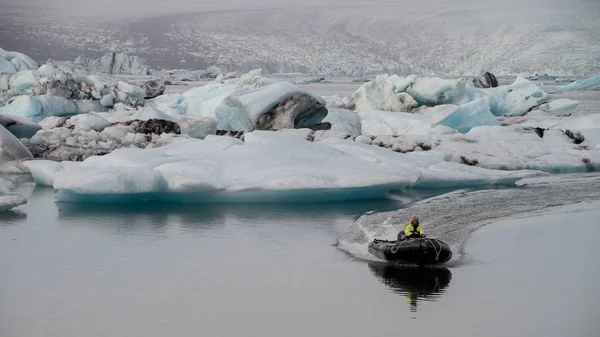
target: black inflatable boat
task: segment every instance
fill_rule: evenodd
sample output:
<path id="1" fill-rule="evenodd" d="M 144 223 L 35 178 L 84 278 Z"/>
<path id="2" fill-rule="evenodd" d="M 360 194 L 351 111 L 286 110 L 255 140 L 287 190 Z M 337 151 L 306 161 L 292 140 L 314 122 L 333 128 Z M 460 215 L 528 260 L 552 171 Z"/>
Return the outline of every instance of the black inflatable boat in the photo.
<path id="1" fill-rule="evenodd" d="M 442 264 L 450 260 L 452 256 L 452 252 L 447 244 L 439 240 L 431 238 L 415 238 L 396 241 L 389 241 L 376 239 L 369 244 L 368 249 L 371 254 L 381 259 L 392 261 L 402 261 L 419 265 L 436 264 Z"/>

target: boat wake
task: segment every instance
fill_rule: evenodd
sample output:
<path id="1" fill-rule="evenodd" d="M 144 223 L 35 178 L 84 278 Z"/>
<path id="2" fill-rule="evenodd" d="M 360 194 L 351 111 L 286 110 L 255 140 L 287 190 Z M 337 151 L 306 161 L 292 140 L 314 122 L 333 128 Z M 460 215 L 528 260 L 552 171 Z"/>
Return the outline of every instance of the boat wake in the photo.
<path id="1" fill-rule="evenodd" d="M 545 211 L 557 206 L 567 205 L 585 201 L 600 199 L 600 174 L 578 174 L 550 177 L 525 179 L 518 183 L 519 187 L 481 190 L 460 190 L 419 201 L 395 211 L 366 214 L 357 219 L 347 231 L 341 234 L 337 241 L 338 248 L 361 260 L 372 261 L 382 261 L 368 252 L 368 246 L 374 239 L 395 240 L 398 233 L 410 220 L 413 215 L 418 215 L 422 225 L 428 237 L 439 239 L 447 243 L 454 255 L 446 266 L 456 266 L 469 262 L 470 258 L 464 256 L 464 245 L 473 232 L 482 226 L 506 217 L 528 217 L 533 212 Z"/>

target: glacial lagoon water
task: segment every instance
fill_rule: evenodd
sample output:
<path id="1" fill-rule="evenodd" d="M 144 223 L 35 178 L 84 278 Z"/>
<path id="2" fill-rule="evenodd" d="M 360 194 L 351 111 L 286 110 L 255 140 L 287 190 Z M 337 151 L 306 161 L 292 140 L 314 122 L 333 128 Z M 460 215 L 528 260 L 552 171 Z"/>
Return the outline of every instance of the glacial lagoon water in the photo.
<path id="1" fill-rule="evenodd" d="M 464 255 L 444 268 L 417 269 L 363 260 L 338 248 L 335 242 L 367 211 L 387 211 L 404 207 L 444 191 L 411 192 L 394 196 L 391 200 L 313 205 L 174 205 L 149 204 L 127 205 L 87 205 L 54 202 L 55 191 L 22 182 L 17 190 L 29 198 L 28 204 L 0 216 L 0 337 L 61 336 L 349 336 L 415 334 L 422 336 L 596 336 L 599 329 L 597 282 L 600 275 L 594 238 L 600 235 L 598 193 L 598 175 L 581 174 L 562 177 L 540 182 L 538 196 L 556 195 L 555 186 L 572 186 L 573 193 L 563 203 L 555 201 L 531 214 L 525 212 L 514 218 L 491 219 L 490 224 L 465 236 Z"/>

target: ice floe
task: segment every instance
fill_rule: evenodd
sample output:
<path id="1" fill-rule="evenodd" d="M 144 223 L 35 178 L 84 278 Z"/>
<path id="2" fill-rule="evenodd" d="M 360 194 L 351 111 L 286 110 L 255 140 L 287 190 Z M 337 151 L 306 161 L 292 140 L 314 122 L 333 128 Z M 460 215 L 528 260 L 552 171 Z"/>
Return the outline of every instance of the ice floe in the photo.
<path id="1" fill-rule="evenodd" d="M 14 194 L 10 193 L 14 190 L 14 185 L 10 181 L 0 178 L 0 212 L 9 210 L 13 208 L 27 203 L 27 199 L 19 195 Z"/>
<path id="2" fill-rule="evenodd" d="M 566 92 L 576 90 L 600 90 L 600 76 L 591 77 L 575 81 L 559 88 L 561 92 Z"/>
<path id="3" fill-rule="evenodd" d="M 32 160 L 27 164 L 42 183 L 52 182 L 60 201 L 128 201 L 151 200 L 182 202 L 255 202 L 344 200 L 383 197 L 389 190 L 408 187 L 434 187 L 440 184 L 455 186 L 487 184 L 511 184 L 524 177 L 541 174 L 534 171 L 497 171 L 446 162 L 446 154 L 439 152 L 400 154 L 373 146 L 334 138 L 316 142 L 308 142 L 294 135 L 283 132 L 256 131 L 245 134 L 244 142 L 230 137 L 207 136 L 204 140 L 180 139 L 162 147 L 149 150 L 133 149 L 120 149 L 103 156 L 93 156 L 80 163 L 72 163 L 57 171 L 57 166 Z"/>

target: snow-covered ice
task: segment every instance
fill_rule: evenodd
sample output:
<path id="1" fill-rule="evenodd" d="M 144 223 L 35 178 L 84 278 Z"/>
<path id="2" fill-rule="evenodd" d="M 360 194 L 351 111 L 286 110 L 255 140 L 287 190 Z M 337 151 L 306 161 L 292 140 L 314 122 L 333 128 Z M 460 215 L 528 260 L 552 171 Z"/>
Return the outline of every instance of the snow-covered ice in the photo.
<path id="1" fill-rule="evenodd" d="M 19 195 L 0 195 L 0 212 L 9 210 L 11 209 L 27 203 L 27 199 Z"/>
<path id="2" fill-rule="evenodd" d="M 260 202 L 345 200 L 383 197 L 389 190 L 410 187 L 434 187 L 442 183 L 446 186 L 464 186 L 486 184 L 511 184 L 524 177 L 542 174 L 535 171 L 497 171 L 446 162 L 446 154 L 439 152 L 425 152 L 402 155 L 386 149 L 351 141 L 331 138 L 318 142 L 308 142 L 292 134 L 280 132 L 255 131 L 245 134 L 244 142 L 230 137 L 208 136 L 204 140 L 180 139 L 160 148 L 150 149 L 120 149 L 103 156 L 91 157 L 80 163 L 73 163 L 56 172 L 56 165 L 38 164 L 36 175 L 42 184 L 53 181 L 54 188 L 58 190 L 58 199 L 65 201 L 118 201 L 155 200 L 177 202 Z"/>
<path id="3" fill-rule="evenodd" d="M 380 110 L 402 112 L 418 112 L 414 110 L 420 106 L 434 106 L 446 104 L 461 105 L 482 98 L 486 100 L 493 115 L 498 116 L 519 116 L 524 114 L 532 108 L 550 100 L 551 96 L 523 77 L 518 77 L 512 84 L 491 88 L 475 88 L 466 78 L 454 79 L 443 79 L 435 77 L 425 77 L 413 75 L 405 77 L 380 75 L 373 81 L 363 84 L 353 95 L 348 107 L 358 112 L 370 110 Z"/>

